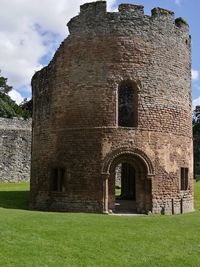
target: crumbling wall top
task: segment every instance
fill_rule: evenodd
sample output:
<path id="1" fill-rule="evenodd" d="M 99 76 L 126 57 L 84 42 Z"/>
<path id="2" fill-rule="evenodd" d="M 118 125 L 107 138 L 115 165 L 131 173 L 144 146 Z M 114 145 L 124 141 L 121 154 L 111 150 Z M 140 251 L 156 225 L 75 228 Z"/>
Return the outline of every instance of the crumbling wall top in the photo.
<path id="1" fill-rule="evenodd" d="M 127 4 L 120 4 L 118 8 L 119 12 L 122 13 L 132 12 L 133 13 L 136 15 L 141 16 L 139 15 L 144 15 L 144 7 L 143 5 Z"/>
<path id="2" fill-rule="evenodd" d="M 68 25 L 70 34 L 83 33 L 90 33 L 95 32 L 108 33 L 113 32 L 117 30 L 125 32 L 126 31 L 121 29 L 125 27 L 128 29 L 134 33 L 134 27 L 137 27 L 138 25 L 147 27 L 147 25 L 154 24 L 154 30 L 156 30 L 156 24 L 159 31 L 163 27 L 164 32 L 167 32 L 166 27 L 166 23 L 170 27 L 181 32 L 186 32 L 188 35 L 188 27 L 187 23 L 181 23 L 181 21 L 175 21 L 175 15 L 173 11 L 157 7 L 151 10 L 151 17 L 144 14 L 144 5 L 126 4 L 124 3 L 119 5 L 118 12 L 107 12 L 106 1 L 97 1 L 84 4 L 80 6 L 80 14 L 69 21 Z"/>
<path id="3" fill-rule="evenodd" d="M 173 12 L 169 10 L 158 7 L 154 8 L 151 10 L 152 17 L 153 16 L 161 16 L 165 15 L 166 16 L 170 16 L 174 17 L 174 12 Z"/>
<path id="4" fill-rule="evenodd" d="M 90 15 L 94 15 L 103 14 L 107 12 L 107 8 L 106 1 L 95 1 L 97 2 L 86 3 L 80 6 L 80 15 L 86 15 L 84 14 Z"/>

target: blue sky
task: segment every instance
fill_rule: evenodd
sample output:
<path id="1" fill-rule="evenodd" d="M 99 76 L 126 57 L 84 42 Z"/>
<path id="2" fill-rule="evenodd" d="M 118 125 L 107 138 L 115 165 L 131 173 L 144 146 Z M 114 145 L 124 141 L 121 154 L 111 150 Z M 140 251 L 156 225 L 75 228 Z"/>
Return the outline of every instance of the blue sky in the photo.
<path id="1" fill-rule="evenodd" d="M 8 82 L 14 89 L 11 93 L 11 97 L 19 103 L 26 97 L 31 98 L 31 92 L 30 83 L 33 73 L 48 64 L 60 43 L 68 34 L 68 30 L 66 24 L 72 17 L 78 14 L 80 5 L 87 2 L 93 2 L 90 0 L 75 0 L 71 1 L 65 0 L 35 0 L 31 2 L 26 0 L 1 0 L 0 21 L 0 69 L 5 77 L 8 77 Z M 117 6 L 122 3 L 127 3 L 140 4 L 144 5 L 146 14 L 150 14 L 151 9 L 155 7 L 162 7 L 174 11 L 176 17 L 184 17 L 190 25 L 190 30 L 192 37 L 192 73 L 193 79 L 192 83 L 193 91 L 193 105 L 200 104 L 200 35 L 199 20 L 200 0 L 129 0 L 123 1 L 115 0 L 107 0 L 108 11 L 116 10 Z"/>

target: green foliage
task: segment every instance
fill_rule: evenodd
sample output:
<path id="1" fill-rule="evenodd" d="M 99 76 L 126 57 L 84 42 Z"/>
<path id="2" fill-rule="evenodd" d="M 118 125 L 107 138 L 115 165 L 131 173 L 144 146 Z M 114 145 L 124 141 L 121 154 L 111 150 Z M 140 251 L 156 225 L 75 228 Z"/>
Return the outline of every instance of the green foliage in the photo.
<path id="1" fill-rule="evenodd" d="M 200 181 L 196 181 L 198 182 L 195 182 L 194 189 L 194 205 L 196 210 L 200 211 Z"/>
<path id="2" fill-rule="evenodd" d="M 124 266 L 153 267 L 195 267 L 200 266 L 199 250 L 200 248 L 198 231 L 200 223 L 200 182 L 195 183 L 195 205 L 196 211 L 192 213 L 182 215 L 164 216 L 154 215 L 133 217 L 121 216 L 109 216 L 97 214 L 42 212 L 24 210 L 28 205 L 28 190 L 29 186 L 24 184 L 1 184 L 0 187 L 0 256 L 0 266 L 7 267 L 25 267 L 29 266 L 64 267 L 70 266 L 71 267 L 120 267 Z"/>
<path id="3" fill-rule="evenodd" d="M 26 118 L 24 119 L 31 117 L 31 111 L 27 109 L 22 106 L 17 105 L 7 94 L 11 89 L 12 91 L 12 87 L 7 84 L 7 78 L 4 77 L 0 75 L 0 117 L 8 118 L 19 117 Z M 1 70 L 0 72 L 1 74 Z"/>
<path id="4" fill-rule="evenodd" d="M 160 14 L 165 15 L 172 15 L 175 13 L 169 10 L 157 7 L 158 8 L 153 8 L 152 11 L 152 15 Z"/>
<path id="5" fill-rule="evenodd" d="M 181 17 L 175 19 L 175 23 L 176 25 L 180 25 L 183 24 L 188 25 L 187 21 L 183 18 Z"/>
<path id="6" fill-rule="evenodd" d="M 30 117 L 31 117 L 31 112 L 18 105 L 6 94 L 2 92 L 0 92 L 0 117 L 9 118 L 17 117 L 21 117 L 26 119 Z"/>
<path id="7" fill-rule="evenodd" d="M 11 90 L 12 90 L 12 87 L 8 85 L 7 84 L 7 78 L 4 77 L 0 75 L 0 92 L 7 93 Z M 0 73 L 1 75 L 1 70 Z"/>
<path id="8" fill-rule="evenodd" d="M 115 185 L 115 197 L 119 197 L 121 194 L 121 186 L 119 185 Z"/>
<path id="9" fill-rule="evenodd" d="M 193 125 L 193 135 L 199 134 L 200 136 L 200 123 L 197 123 Z"/>

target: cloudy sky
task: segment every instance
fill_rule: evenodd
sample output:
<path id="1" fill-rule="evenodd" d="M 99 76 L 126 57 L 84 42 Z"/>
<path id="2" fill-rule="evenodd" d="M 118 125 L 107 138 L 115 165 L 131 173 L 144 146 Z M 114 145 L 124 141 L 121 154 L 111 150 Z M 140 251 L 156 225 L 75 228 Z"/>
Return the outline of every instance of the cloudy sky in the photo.
<path id="1" fill-rule="evenodd" d="M 78 14 L 80 5 L 87 2 L 93 2 L 90 0 L 36 0 L 32 1 L 22 0 L 0 0 L 1 5 L 0 16 L 0 69 L 3 75 L 8 78 L 8 82 L 14 89 L 11 93 L 11 97 L 15 99 L 19 104 L 25 97 L 31 97 L 30 81 L 33 74 L 47 64 L 52 57 L 60 43 L 68 34 L 68 30 L 66 24 L 72 17 Z M 192 68 L 193 86 L 193 105 L 200 104 L 200 33 L 199 20 L 200 0 L 194 0 L 126 0 L 122 1 L 116 0 L 107 0 L 108 10 L 115 10 L 119 4 L 123 2 L 127 3 L 142 4 L 145 6 L 145 13 L 150 15 L 150 10 L 157 6 L 172 10 L 174 11 L 177 17 L 185 17 L 190 25 L 193 49 L 193 64 Z"/>

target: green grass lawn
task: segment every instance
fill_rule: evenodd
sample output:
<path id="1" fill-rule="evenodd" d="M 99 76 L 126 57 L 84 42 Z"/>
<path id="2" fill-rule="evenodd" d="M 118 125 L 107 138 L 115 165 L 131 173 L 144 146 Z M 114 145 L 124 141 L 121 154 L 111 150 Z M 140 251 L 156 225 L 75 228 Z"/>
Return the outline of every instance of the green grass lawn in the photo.
<path id="1" fill-rule="evenodd" d="M 127 267 L 131 266 L 152 267 L 187 267 L 191 266 L 196 267 L 200 267 L 200 182 L 195 183 L 195 205 L 196 211 L 189 214 L 169 216 L 157 216 L 124 217 L 100 215 L 96 214 L 35 212 L 28 210 L 28 205 L 29 193 L 27 184 L 0 184 L 0 266 L 5 267 L 9 266 L 18 267 L 39 267 L 43 266 L 54 267 L 71 267 L 78 266 L 105 267 L 120 266 Z"/>

